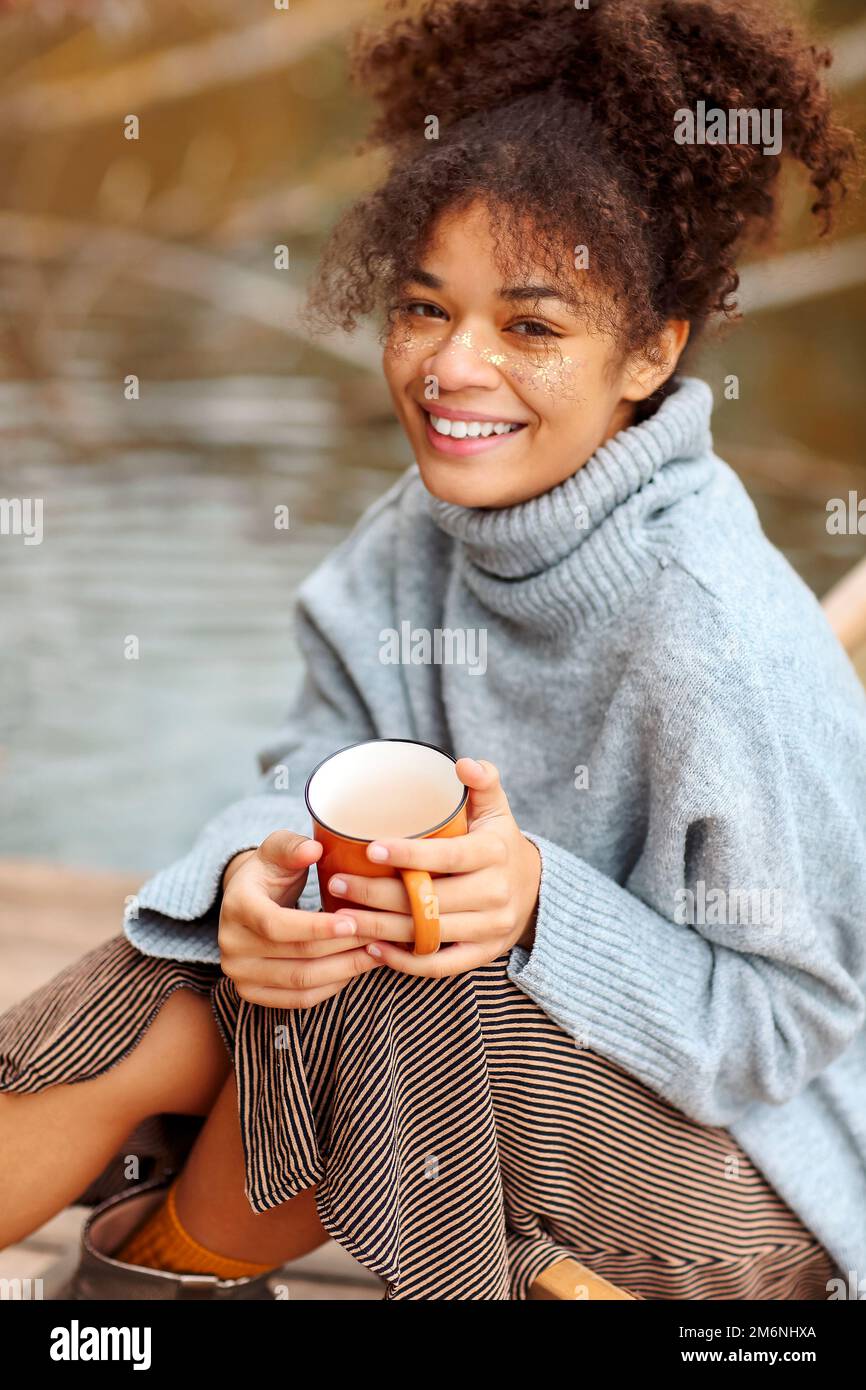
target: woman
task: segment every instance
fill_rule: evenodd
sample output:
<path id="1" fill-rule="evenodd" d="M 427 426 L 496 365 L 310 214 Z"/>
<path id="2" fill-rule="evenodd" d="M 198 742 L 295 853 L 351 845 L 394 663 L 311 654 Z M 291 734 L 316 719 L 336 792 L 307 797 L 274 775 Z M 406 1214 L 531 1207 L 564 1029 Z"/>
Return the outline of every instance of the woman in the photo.
<path id="1" fill-rule="evenodd" d="M 638 1298 L 825 1298 L 834 1272 L 866 1265 L 866 1134 L 863 1129 L 866 854 L 866 700 L 813 597 L 765 538 L 739 481 L 711 449 L 709 388 L 681 372 L 681 357 L 735 290 L 737 257 L 772 226 L 780 161 L 756 142 L 682 142 L 685 110 L 781 112 L 784 152 L 806 168 L 824 229 L 851 163 L 851 137 L 833 122 L 814 48 L 769 6 L 674 0 L 606 0 L 583 12 L 567 0 L 433 1 L 360 45 L 355 69 L 380 105 L 373 135 L 393 156 L 385 183 L 345 215 L 330 242 L 311 296 L 313 317 L 351 329 L 361 315 L 383 312 L 385 378 L 416 461 L 300 590 L 296 616 L 307 673 L 258 792 L 213 820 L 189 855 L 145 884 L 125 935 L 98 949 L 0 1020 L 2 1142 L 16 1172 L 4 1239 L 17 1239 L 76 1196 L 147 1114 L 208 1115 L 180 1178 L 114 1253 L 129 1273 L 221 1275 L 247 1297 L 257 1278 L 332 1235 L 386 1282 L 389 1299 L 522 1299 L 541 1270 L 570 1254 Z M 330 884 L 346 911 L 321 913 L 302 790 L 311 768 L 341 745 L 374 737 L 415 737 L 452 752 L 469 795 L 470 833 L 450 842 L 383 841 L 369 857 L 436 871 L 444 947 L 432 958 L 412 955 L 409 907 L 399 880 L 352 876 Z M 386 662 L 383 644 L 406 623 L 420 633 L 460 632 L 486 666 Z M 62 1177 L 44 1159 L 46 1136 L 63 1132 L 69 1151 Z"/>

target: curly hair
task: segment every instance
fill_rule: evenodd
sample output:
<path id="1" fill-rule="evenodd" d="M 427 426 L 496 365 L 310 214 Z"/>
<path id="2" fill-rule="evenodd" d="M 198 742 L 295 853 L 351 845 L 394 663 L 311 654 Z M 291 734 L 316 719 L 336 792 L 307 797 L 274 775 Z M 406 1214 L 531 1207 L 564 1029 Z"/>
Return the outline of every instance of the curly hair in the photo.
<path id="1" fill-rule="evenodd" d="M 366 146 L 386 148 L 391 169 L 380 186 L 344 213 L 325 248 L 307 303 L 310 325 L 352 330 L 363 316 L 388 310 L 408 272 L 430 247 L 440 217 L 481 200 L 494 214 L 497 259 L 510 270 L 539 264 L 562 288 L 565 301 L 613 332 L 623 351 L 648 351 L 668 318 L 689 321 L 692 341 L 713 315 L 733 315 L 738 258 L 746 246 L 764 241 L 775 227 L 780 162 L 756 143 L 678 143 L 674 136 L 677 113 L 697 108 L 782 110 L 783 154 L 803 165 L 813 188 L 812 210 L 824 234 L 853 175 L 857 151 L 852 133 L 835 123 L 821 73 L 831 58 L 770 0 L 591 0 L 585 10 L 567 0 L 395 0 L 400 13 L 384 30 L 358 36 L 351 71 L 379 107 Z M 573 255 L 578 244 L 589 248 L 589 276 L 575 274 Z"/>

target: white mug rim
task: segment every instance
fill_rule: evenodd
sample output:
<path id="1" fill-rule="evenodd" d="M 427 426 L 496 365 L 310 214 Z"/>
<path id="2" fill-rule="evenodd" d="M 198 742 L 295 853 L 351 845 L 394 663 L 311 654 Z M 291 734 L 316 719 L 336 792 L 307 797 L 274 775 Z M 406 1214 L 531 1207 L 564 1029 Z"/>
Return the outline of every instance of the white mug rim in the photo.
<path id="1" fill-rule="evenodd" d="M 307 810 L 315 824 L 339 838 L 360 843 L 373 843 L 373 838 L 350 835 L 329 825 L 318 816 L 311 804 L 309 794 L 310 785 L 318 772 L 327 762 L 353 748 L 376 743 L 401 743 L 430 748 L 456 765 L 457 759 L 436 745 L 426 741 L 399 737 L 388 737 L 358 740 L 330 753 L 313 768 L 305 784 L 304 799 Z M 409 836 L 399 837 L 409 839 L 429 837 L 450 822 L 466 805 L 469 789 L 464 784 L 462 796 L 454 809 L 434 826 Z"/>

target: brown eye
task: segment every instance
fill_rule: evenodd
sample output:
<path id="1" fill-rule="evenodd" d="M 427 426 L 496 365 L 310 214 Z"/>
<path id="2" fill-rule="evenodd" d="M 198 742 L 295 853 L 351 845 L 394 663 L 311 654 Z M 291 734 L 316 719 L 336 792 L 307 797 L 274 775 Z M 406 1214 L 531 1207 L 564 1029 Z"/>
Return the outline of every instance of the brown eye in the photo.
<path id="1" fill-rule="evenodd" d="M 410 301 L 401 306 L 403 311 L 412 317 L 438 317 L 442 319 L 446 317 L 445 313 L 438 306 L 422 301 Z"/>
<path id="2" fill-rule="evenodd" d="M 520 336 L 557 338 L 562 335 L 556 333 L 546 324 L 540 321 L 524 320 L 512 325 L 509 331 L 519 333 Z"/>

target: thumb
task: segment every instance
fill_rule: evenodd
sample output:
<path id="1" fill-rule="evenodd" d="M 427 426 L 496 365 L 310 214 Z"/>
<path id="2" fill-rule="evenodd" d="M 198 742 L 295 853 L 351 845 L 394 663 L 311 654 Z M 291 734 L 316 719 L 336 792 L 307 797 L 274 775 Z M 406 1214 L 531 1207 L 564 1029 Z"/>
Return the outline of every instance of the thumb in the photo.
<path id="1" fill-rule="evenodd" d="M 292 876 L 306 873 L 309 868 L 321 856 L 322 846 L 318 841 L 288 830 L 277 830 L 266 837 L 259 847 L 257 853 L 260 860 L 271 870 L 275 870 L 282 876 Z"/>
<path id="2" fill-rule="evenodd" d="M 461 781 L 469 788 L 468 813 L 470 826 L 478 820 L 496 815 L 510 814 L 510 808 L 507 797 L 502 787 L 498 770 L 492 763 L 485 760 L 477 761 L 467 757 L 457 760 L 456 771 Z"/>

